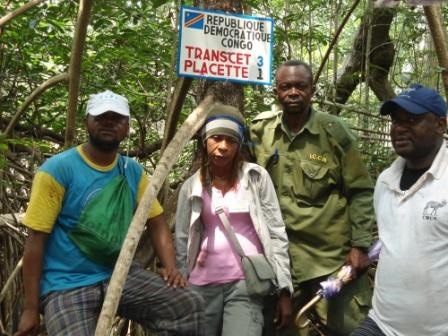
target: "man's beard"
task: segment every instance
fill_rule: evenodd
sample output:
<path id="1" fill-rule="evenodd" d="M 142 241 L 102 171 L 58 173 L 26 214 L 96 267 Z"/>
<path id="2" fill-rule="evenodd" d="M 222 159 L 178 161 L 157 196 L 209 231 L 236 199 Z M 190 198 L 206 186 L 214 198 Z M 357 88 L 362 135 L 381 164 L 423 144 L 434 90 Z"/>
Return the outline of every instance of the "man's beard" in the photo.
<path id="1" fill-rule="evenodd" d="M 103 152 L 108 152 L 117 151 L 119 147 L 120 143 L 120 141 L 116 140 L 108 141 L 104 141 L 96 137 L 89 133 L 89 141 L 92 145 L 94 147 L 99 150 Z"/>

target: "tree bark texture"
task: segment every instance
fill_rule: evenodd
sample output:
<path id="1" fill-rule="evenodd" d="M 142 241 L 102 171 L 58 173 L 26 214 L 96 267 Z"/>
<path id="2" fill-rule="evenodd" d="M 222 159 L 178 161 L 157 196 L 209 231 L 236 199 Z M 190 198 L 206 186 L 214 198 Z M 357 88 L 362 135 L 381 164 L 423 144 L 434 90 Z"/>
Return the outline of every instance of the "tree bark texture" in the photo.
<path id="1" fill-rule="evenodd" d="M 430 6 L 423 6 L 424 10 L 428 23 L 431 33 L 433 41 L 439 64 L 442 69 L 441 75 L 445 91 L 445 96 L 448 97 L 448 40 L 446 26 L 443 22 L 443 18 L 442 14 L 441 5 L 434 5 Z"/>
<path id="2" fill-rule="evenodd" d="M 82 57 L 90 15 L 93 1 L 91 0 L 80 0 L 76 26 L 72 46 L 69 69 L 69 95 L 67 117 L 66 123 L 65 146 L 67 148 L 72 146 L 76 135 L 75 133 L 76 127 L 76 118 L 79 92 Z"/>
<path id="3" fill-rule="evenodd" d="M 241 0 L 200 0 L 196 2 L 202 7 L 206 9 L 212 9 L 224 11 L 234 13 L 241 13 L 243 9 L 243 4 Z"/>
<path id="4" fill-rule="evenodd" d="M 368 28 L 365 23 L 369 20 L 364 19 L 359 29 L 353 44 L 352 52 L 345 60 L 336 85 L 335 95 L 334 99 L 336 103 L 344 104 L 361 81 L 367 81 L 378 99 L 382 101 L 396 96 L 388 80 L 389 71 L 393 63 L 395 52 L 394 46 L 389 36 L 390 27 L 395 14 L 395 10 L 390 8 L 375 8 L 372 14 L 367 13 L 364 15 L 372 15 L 371 21 L 372 23 L 370 57 L 366 60 L 365 54 Z M 364 78 L 363 73 L 364 73 L 366 61 L 370 62 L 369 67 L 370 74 L 369 78 Z"/>
<path id="5" fill-rule="evenodd" d="M 205 96 L 211 95 L 223 103 L 237 107 L 243 114 L 244 110 L 244 94 L 242 85 L 232 83 L 228 81 L 218 81 L 204 80 L 199 82 L 197 89 L 197 93 L 198 101 L 203 100 Z M 210 9 L 219 10 L 232 13 L 241 13 L 243 9 L 243 1 L 239 0 L 199 0 L 196 4 L 205 9 Z"/>
<path id="6" fill-rule="evenodd" d="M 182 107 L 186 96 L 193 80 L 187 77 L 179 77 L 176 82 L 175 87 L 168 105 L 168 110 L 162 145 L 161 149 L 162 154 L 168 144 L 174 136 Z"/>

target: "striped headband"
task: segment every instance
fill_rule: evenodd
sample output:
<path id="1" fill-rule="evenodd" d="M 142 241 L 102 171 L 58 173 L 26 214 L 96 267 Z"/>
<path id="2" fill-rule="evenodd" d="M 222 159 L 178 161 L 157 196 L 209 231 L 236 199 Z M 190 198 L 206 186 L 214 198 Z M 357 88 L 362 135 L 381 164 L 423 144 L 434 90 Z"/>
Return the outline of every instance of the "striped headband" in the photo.
<path id="1" fill-rule="evenodd" d="M 210 137 L 214 135 L 225 135 L 233 137 L 238 143 L 242 143 L 244 138 L 244 127 L 241 122 L 237 119 L 227 115 L 215 115 L 215 116 L 208 118 L 202 130 L 203 141 L 205 141 Z"/>

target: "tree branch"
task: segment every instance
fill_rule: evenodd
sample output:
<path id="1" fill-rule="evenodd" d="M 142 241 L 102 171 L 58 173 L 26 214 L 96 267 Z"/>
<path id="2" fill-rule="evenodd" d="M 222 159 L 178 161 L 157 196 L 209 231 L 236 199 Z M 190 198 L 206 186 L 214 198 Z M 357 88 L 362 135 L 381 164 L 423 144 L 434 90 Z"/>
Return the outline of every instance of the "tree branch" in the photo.
<path id="1" fill-rule="evenodd" d="M 49 88 L 61 82 L 68 80 L 68 73 L 63 73 L 53 77 L 49 79 L 44 82 L 38 87 L 26 98 L 24 103 L 20 106 L 15 115 L 6 128 L 4 134 L 7 138 L 10 136 L 12 131 L 15 127 L 25 109 L 36 99 L 45 91 Z"/>
<path id="2" fill-rule="evenodd" d="M 334 46 L 338 40 L 339 36 L 343 30 L 344 27 L 351 15 L 358 5 L 360 1 L 361 0 L 356 0 L 345 16 L 339 27 L 336 32 L 334 37 L 329 46 L 323 58 L 319 68 L 315 75 L 314 82 L 316 84 L 319 79 L 320 75 L 325 65 Z"/>
<path id="3" fill-rule="evenodd" d="M 89 22 L 92 5 L 92 0 L 80 0 L 78 12 L 76 27 L 73 40 L 71 54 L 69 69 L 69 95 L 67 117 L 66 123 L 65 146 L 66 148 L 72 146 L 75 138 L 76 122 L 76 116 L 80 82 L 80 76 L 82 57 L 87 31 L 87 27 Z"/>
<path id="4" fill-rule="evenodd" d="M 423 6 L 424 10 L 428 23 L 431 33 L 435 49 L 439 63 L 442 68 L 442 78 L 446 96 L 448 96 L 448 43 L 447 32 L 443 23 L 443 18 L 442 14 L 441 5 L 433 5 L 431 6 Z"/>
<path id="5" fill-rule="evenodd" d="M 29 9 L 32 8 L 46 0 L 33 0 L 20 7 L 8 14 L 0 18 L 0 27 L 4 26 L 5 25 L 11 20 L 17 16 L 21 15 L 23 13 Z"/>
<path id="6" fill-rule="evenodd" d="M 105 336 L 110 334 L 112 324 L 122 292 L 125 281 L 141 235 L 144 229 L 147 218 L 148 210 L 154 202 L 161 187 L 172 166 L 175 162 L 180 152 L 186 144 L 202 125 L 213 104 L 213 98 L 209 96 L 192 112 L 178 131 L 170 143 L 159 161 L 149 184 L 139 204 L 133 219 L 131 223 L 113 272 L 106 294 L 102 310 L 97 325 L 95 333 L 96 336 Z"/>
<path id="7" fill-rule="evenodd" d="M 166 119 L 166 123 L 162 145 L 162 153 L 166 147 L 171 140 L 175 133 L 180 114 L 187 92 L 190 87 L 193 80 L 191 78 L 183 77 L 177 79 L 174 91 L 171 97 L 168 107 L 168 115 Z"/>
<path id="8" fill-rule="evenodd" d="M 371 49 L 368 60 L 363 52 L 367 40 L 366 33 L 368 30 L 366 26 L 368 21 L 365 17 L 359 28 L 353 43 L 350 54 L 346 56 L 343 67 L 338 78 L 333 99 L 340 104 L 344 104 L 361 81 L 365 80 L 364 72 L 366 63 L 369 62 L 370 70 L 370 76 L 368 83 L 379 100 L 383 100 L 391 98 L 395 95 L 387 79 L 389 71 L 394 59 L 395 52 L 393 43 L 389 36 L 390 25 L 396 13 L 396 9 L 384 8 L 374 8 L 372 13 L 365 13 L 364 16 L 368 15 L 372 15 L 371 23 L 372 27 L 371 34 Z M 331 112 L 338 115 L 339 110 L 337 109 Z"/>

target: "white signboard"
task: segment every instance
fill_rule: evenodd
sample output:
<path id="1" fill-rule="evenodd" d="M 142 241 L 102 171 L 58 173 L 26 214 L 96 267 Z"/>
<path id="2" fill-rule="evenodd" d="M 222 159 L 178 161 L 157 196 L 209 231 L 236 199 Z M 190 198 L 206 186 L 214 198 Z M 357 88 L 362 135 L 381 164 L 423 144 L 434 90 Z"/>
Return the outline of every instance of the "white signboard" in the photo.
<path id="1" fill-rule="evenodd" d="M 180 14 L 179 44 L 178 53 L 177 76 L 195 77 L 267 85 L 271 85 L 273 32 L 273 20 L 269 18 L 255 17 L 214 11 L 182 6 Z"/>

